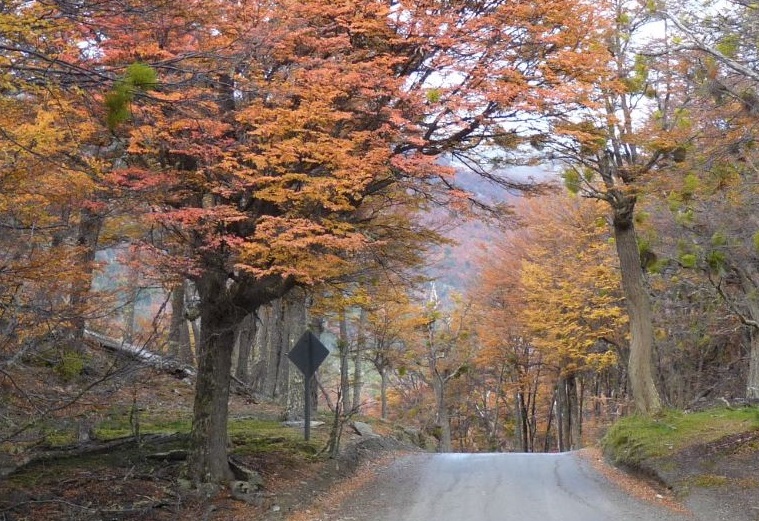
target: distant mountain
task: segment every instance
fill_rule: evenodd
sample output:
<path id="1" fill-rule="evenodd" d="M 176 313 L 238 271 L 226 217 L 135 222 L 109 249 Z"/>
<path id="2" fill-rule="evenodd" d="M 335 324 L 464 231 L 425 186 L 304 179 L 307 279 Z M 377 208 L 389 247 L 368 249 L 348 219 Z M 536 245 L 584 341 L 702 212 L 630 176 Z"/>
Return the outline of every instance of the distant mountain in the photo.
<path id="1" fill-rule="evenodd" d="M 438 295 L 442 300 L 450 291 L 464 292 L 472 281 L 477 278 L 476 267 L 478 258 L 484 254 L 486 245 L 494 240 L 501 234 L 503 230 L 480 220 L 454 222 L 459 217 L 451 215 L 443 207 L 434 211 L 430 219 L 436 222 L 448 219 L 450 228 L 445 235 L 454 241 L 454 245 L 445 245 L 434 250 L 430 256 L 430 267 L 425 271 L 427 275 L 435 279 Z M 461 169 L 457 174 L 456 180 L 459 185 L 474 195 L 478 200 L 488 204 L 510 204 L 522 195 L 515 190 L 509 190 L 470 171 Z M 518 166 L 498 171 L 492 174 L 520 183 L 539 182 L 548 180 L 556 175 L 551 168 L 544 167 Z"/>

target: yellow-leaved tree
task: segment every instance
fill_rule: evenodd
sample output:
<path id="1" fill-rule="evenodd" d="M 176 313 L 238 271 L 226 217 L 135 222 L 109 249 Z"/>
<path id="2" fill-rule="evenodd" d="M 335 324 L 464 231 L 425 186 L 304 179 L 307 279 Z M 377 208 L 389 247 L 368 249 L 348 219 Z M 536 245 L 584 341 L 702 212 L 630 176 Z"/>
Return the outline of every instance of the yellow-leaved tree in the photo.
<path id="1" fill-rule="evenodd" d="M 544 361 L 555 376 L 559 447 L 563 451 L 579 447 L 581 443 L 582 424 L 583 378 L 590 373 L 615 365 L 624 342 L 623 332 L 627 321 L 620 290 L 619 272 L 608 227 L 599 204 L 564 194 L 531 201 L 524 205 L 530 226 L 530 238 L 521 267 L 521 277 L 526 305 L 521 311 L 522 319 L 535 347 L 542 352 Z"/>

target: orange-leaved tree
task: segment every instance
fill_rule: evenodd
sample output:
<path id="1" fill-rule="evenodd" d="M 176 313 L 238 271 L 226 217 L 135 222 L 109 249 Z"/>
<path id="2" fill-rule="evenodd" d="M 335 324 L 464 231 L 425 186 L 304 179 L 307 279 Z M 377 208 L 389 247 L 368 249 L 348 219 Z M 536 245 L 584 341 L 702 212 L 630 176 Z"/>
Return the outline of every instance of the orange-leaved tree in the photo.
<path id="1" fill-rule="evenodd" d="M 249 1 L 233 3 L 209 0 L 170 4 L 145 0 L 95 2 L 81 9 L 60 9 L 80 30 L 82 86 L 101 95 L 101 119 L 126 152 L 119 158 L 123 166 L 108 177 L 115 188 L 141 195 L 146 218 L 166 230 L 155 245 L 167 274 L 192 279 L 198 290 L 202 325 L 189 473 L 195 481 L 221 481 L 230 477 L 226 457 L 226 424 L 230 361 L 234 327 L 249 313 L 297 284 L 311 284 L 343 275 L 362 251 L 384 252 L 386 241 L 406 241 L 409 233 L 383 235 L 376 216 L 410 205 L 412 211 L 430 202 L 455 204 L 465 210 L 471 196 L 455 187 L 452 169 L 441 167 L 436 158 L 447 153 L 479 169 L 479 173 L 507 185 L 522 185 L 501 179 L 475 164 L 478 149 L 496 151 L 520 146 L 514 128 L 538 110 L 575 104 L 573 97 L 586 95 L 581 85 L 593 76 L 594 37 L 577 20 L 592 22 L 592 11 L 584 2 L 436 1 L 387 2 L 376 0 Z"/>

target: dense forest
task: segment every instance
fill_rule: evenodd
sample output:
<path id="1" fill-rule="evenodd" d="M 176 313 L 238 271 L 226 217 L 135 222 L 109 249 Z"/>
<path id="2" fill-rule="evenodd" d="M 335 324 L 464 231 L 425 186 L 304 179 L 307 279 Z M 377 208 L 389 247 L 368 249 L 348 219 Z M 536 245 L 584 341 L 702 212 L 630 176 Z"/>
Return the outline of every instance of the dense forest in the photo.
<path id="1" fill-rule="evenodd" d="M 320 334 L 333 353 L 312 384 L 311 401 L 335 413 L 331 450 L 338 450 L 341 424 L 359 413 L 398 420 L 435 439 L 439 451 L 554 451 L 581 447 L 600 427 L 630 412 L 655 413 L 665 407 L 696 408 L 709 401 L 759 400 L 759 153 L 753 136 L 759 122 L 759 5 L 748 0 L 709 2 L 542 0 L 9 0 L 0 5 L 0 449 L 21 450 L 43 434 L 51 417 L 81 418 L 93 388 L 110 384 L 123 371 L 118 361 L 94 374 L 85 350 L 101 344 L 192 377 L 195 391 L 187 472 L 194 483 L 229 480 L 226 421 L 231 388 L 280 404 L 288 419 L 303 418 L 303 380 L 285 356 L 305 329 Z M 441 259 L 457 273 L 454 289 L 433 274 Z"/>

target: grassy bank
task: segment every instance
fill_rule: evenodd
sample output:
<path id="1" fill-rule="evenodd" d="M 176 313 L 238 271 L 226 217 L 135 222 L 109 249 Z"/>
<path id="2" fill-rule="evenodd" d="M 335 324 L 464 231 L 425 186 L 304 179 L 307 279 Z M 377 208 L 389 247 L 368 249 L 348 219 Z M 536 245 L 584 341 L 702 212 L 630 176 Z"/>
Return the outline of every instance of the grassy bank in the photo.
<path id="1" fill-rule="evenodd" d="M 690 413 L 677 410 L 667 410 L 653 417 L 633 416 L 622 419 L 611 427 L 602 441 L 605 455 L 615 464 L 637 468 L 646 462 L 674 454 L 694 445 L 705 445 L 730 436 L 759 429 L 759 409 L 752 407 L 735 409 L 723 408 Z"/>

